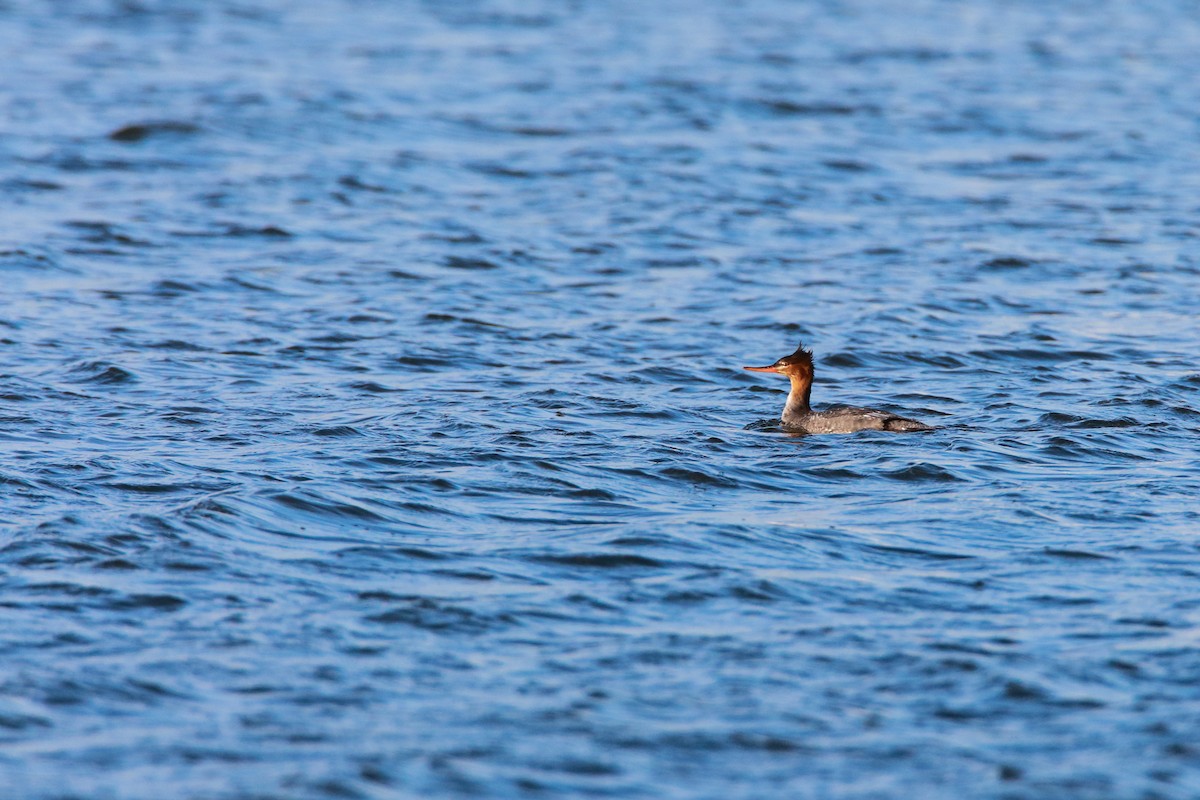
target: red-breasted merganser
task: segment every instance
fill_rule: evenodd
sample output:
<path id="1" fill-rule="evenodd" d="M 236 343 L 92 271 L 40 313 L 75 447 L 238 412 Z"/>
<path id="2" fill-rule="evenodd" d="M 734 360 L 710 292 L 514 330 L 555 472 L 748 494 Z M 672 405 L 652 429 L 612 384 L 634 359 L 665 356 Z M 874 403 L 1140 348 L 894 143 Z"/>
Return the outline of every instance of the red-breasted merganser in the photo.
<path id="1" fill-rule="evenodd" d="M 812 353 L 801 345 L 793 354 L 782 358 L 770 366 L 743 368 L 749 371 L 778 373 L 787 376 L 792 383 L 781 418 L 784 427 L 810 434 L 831 433 L 848 433 L 864 430 L 877 430 L 901 432 L 925 431 L 934 430 L 931 426 L 884 411 L 857 407 L 835 406 L 817 412 L 810 408 L 810 396 L 814 373 Z"/>

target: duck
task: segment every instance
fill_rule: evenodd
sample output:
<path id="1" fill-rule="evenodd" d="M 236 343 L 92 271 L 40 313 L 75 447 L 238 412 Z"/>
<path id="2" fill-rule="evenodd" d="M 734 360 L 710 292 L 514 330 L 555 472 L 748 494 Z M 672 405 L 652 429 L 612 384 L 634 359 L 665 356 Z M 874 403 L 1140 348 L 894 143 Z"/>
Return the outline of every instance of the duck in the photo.
<path id="1" fill-rule="evenodd" d="M 788 430 L 808 434 L 852 433 L 865 430 L 897 432 L 921 432 L 935 430 L 932 426 L 884 410 L 846 406 L 831 406 L 821 410 L 814 410 L 809 403 L 814 376 L 813 353 L 801 343 L 794 353 L 779 359 L 772 364 L 760 367 L 748 366 L 743 367 L 746 371 L 779 374 L 789 378 L 791 387 L 780 418 L 783 427 Z"/>

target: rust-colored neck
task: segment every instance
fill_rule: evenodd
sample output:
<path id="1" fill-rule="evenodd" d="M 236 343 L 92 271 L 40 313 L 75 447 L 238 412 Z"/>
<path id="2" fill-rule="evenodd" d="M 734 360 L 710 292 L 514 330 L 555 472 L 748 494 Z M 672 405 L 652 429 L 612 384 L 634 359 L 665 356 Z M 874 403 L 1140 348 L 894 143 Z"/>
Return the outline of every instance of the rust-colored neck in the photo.
<path id="1" fill-rule="evenodd" d="M 783 415 L 785 419 L 794 414 L 802 414 L 810 412 L 810 399 L 813 376 L 811 371 L 807 370 L 788 373 L 791 384 L 791 388 L 785 406 Z"/>

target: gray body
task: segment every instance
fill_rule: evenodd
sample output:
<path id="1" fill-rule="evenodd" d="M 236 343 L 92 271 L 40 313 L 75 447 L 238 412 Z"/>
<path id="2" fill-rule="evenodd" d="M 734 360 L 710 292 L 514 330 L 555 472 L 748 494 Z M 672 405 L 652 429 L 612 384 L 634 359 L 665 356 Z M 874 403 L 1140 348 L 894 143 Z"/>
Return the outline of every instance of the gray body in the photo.
<path id="1" fill-rule="evenodd" d="M 837 406 L 818 411 L 811 410 L 801 411 L 790 408 L 790 404 L 785 409 L 781 419 L 783 426 L 789 429 L 811 434 L 842 433 L 851 433 L 864 430 L 875 430 L 899 432 L 929 431 L 931 427 L 915 420 L 904 418 L 890 412 L 856 407 Z"/>

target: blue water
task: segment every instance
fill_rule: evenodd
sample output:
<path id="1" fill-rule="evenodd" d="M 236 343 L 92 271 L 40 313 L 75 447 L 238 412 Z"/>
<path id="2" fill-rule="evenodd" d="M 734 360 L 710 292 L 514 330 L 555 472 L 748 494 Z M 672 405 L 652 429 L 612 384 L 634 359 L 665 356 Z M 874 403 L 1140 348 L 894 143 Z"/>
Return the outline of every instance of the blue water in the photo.
<path id="1" fill-rule="evenodd" d="M 1194 798 L 1200 796 L 1200 325 L 1200 15 L 1192 2 L 553 2 L 11 1 L 0 3 L 0 197 L 0 797 L 42 800 L 397 798 Z M 790 353 L 801 339 L 816 352 L 815 400 L 882 407 L 939 426 L 932 434 L 795 437 L 776 426 L 787 381 L 740 370 Z"/>

